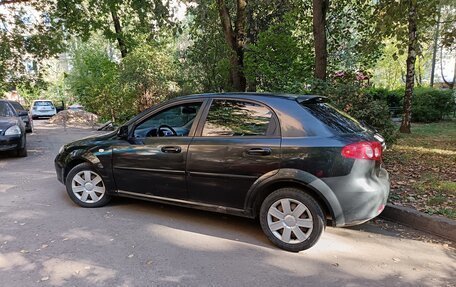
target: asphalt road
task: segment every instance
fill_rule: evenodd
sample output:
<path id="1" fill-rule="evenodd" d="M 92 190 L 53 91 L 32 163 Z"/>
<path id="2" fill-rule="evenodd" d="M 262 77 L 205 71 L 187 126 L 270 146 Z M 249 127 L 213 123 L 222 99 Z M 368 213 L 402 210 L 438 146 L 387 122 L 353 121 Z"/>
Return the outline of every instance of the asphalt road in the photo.
<path id="1" fill-rule="evenodd" d="M 56 180 L 53 160 L 61 144 L 96 132 L 90 130 L 53 127 L 42 121 L 35 121 L 36 132 L 28 136 L 29 154 L 28 158 L 15 158 L 6 154 L 0 155 L 0 286 L 244 286 L 456 286 L 456 254 L 451 243 L 433 242 L 434 238 L 410 229 L 380 220 L 370 222 L 355 228 L 327 228 L 320 241 L 310 250 L 296 254 L 279 250 L 268 241 L 255 221 L 241 218 L 134 200 L 117 199 L 105 208 L 87 209 L 78 207 L 70 201 L 63 185 Z"/>

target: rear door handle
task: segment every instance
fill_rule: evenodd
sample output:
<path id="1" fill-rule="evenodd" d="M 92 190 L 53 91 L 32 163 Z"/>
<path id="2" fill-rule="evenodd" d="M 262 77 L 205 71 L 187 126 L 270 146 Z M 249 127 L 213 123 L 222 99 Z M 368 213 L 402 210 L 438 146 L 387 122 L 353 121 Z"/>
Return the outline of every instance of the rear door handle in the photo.
<path id="1" fill-rule="evenodd" d="M 271 148 L 252 148 L 248 150 L 247 149 L 247 154 L 252 155 L 270 155 L 272 152 Z"/>
<path id="2" fill-rule="evenodd" d="M 180 153 L 181 151 L 181 147 L 177 146 L 165 146 L 161 148 L 161 151 L 165 153 Z"/>

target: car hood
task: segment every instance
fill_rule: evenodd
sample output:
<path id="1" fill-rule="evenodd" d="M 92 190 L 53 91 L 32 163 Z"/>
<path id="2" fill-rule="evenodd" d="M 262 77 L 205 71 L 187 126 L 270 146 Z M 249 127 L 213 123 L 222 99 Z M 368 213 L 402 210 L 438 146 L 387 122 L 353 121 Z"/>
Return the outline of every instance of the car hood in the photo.
<path id="1" fill-rule="evenodd" d="M 0 130 L 4 130 L 13 125 L 18 124 L 18 119 L 15 117 L 0 117 Z"/>
<path id="2" fill-rule="evenodd" d="M 91 146 L 105 143 L 107 141 L 115 139 L 117 136 L 117 131 L 112 132 L 99 135 L 94 135 L 87 137 L 81 139 L 70 143 L 65 145 L 66 148 L 70 148 L 70 149 L 74 148 Z"/>

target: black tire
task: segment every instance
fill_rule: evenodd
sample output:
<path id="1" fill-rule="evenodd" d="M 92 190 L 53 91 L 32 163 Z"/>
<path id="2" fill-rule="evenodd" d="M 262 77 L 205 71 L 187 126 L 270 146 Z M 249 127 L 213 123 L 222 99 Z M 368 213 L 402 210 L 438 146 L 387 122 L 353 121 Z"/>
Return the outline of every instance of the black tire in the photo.
<path id="1" fill-rule="evenodd" d="M 108 193 L 108 189 L 104 183 L 103 177 L 93 168 L 91 164 L 87 163 L 81 163 L 71 169 L 66 178 L 65 184 L 67 192 L 72 201 L 81 207 L 90 208 L 102 207 L 109 203 L 112 197 Z M 83 198 L 84 192 L 87 192 L 87 188 L 83 190 L 85 191 L 81 191 L 81 194 L 73 191 L 73 181 L 75 177 L 86 171 L 90 172 L 90 177 L 94 178 L 98 175 L 101 179 L 101 185 L 97 184 L 93 184 L 94 188 L 100 187 L 104 187 L 104 192 L 95 202 L 93 197 L 89 194 L 84 202 Z M 86 188 L 82 185 L 76 186 L 77 187 Z M 99 196 L 100 192 L 95 195 Z M 75 179 L 75 184 L 78 184 Z"/>
<path id="2" fill-rule="evenodd" d="M 311 248 L 319 239 L 325 228 L 325 218 L 322 209 L 316 200 L 302 190 L 295 188 L 281 188 L 271 193 L 262 203 L 259 216 L 261 226 L 265 234 L 270 241 L 277 246 L 282 249 L 293 252 L 297 252 Z M 280 212 L 280 216 L 284 215 L 283 220 L 268 213 L 272 207 L 273 206 Z M 309 225 L 311 221 L 312 227 L 297 226 L 299 221 L 302 223 L 307 221 Z M 284 203 L 288 202 L 290 213 L 285 211 L 281 200 L 284 200 Z M 306 209 L 301 215 L 297 207 L 302 203 Z M 270 223 L 279 228 L 273 231 L 270 227 Z M 289 242 L 278 237 L 289 238 Z M 296 214 L 300 214 L 297 218 L 293 215 L 296 210 Z M 301 239 L 297 237 L 301 235 Z M 302 205 L 299 210 L 302 210 Z"/>
<path id="3" fill-rule="evenodd" d="M 23 146 L 23 147 L 16 150 L 16 155 L 19 157 L 27 157 L 28 153 L 27 155 L 26 139 L 24 135 Z"/>
<path id="4" fill-rule="evenodd" d="M 28 156 L 27 149 L 26 147 L 22 148 L 21 148 L 16 151 L 16 155 L 19 157 L 26 157 Z"/>

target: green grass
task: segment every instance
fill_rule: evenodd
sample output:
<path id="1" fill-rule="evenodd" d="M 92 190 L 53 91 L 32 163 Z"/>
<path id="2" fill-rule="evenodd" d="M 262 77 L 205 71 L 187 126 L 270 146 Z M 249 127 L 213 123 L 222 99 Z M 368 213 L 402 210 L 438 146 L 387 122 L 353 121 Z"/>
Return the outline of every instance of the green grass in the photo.
<path id="1" fill-rule="evenodd" d="M 421 137 L 440 136 L 456 138 L 456 119 L 451 121 L 446 121 L 435 123 L 428 123 L 424 124 L 418 123 L 413 123 L 411 131 L 412 131 L 411 137 Z"/>

